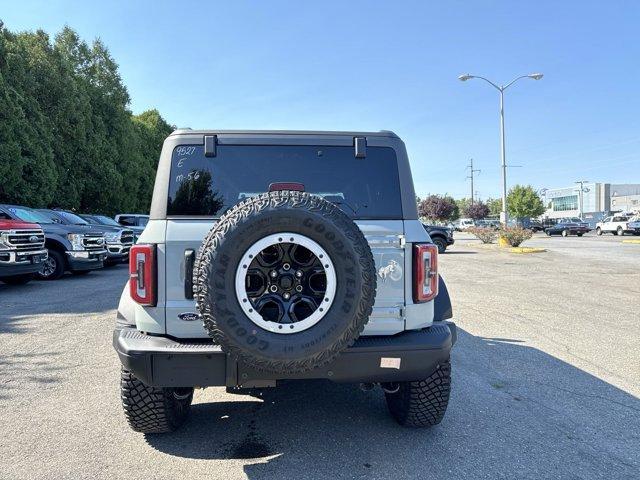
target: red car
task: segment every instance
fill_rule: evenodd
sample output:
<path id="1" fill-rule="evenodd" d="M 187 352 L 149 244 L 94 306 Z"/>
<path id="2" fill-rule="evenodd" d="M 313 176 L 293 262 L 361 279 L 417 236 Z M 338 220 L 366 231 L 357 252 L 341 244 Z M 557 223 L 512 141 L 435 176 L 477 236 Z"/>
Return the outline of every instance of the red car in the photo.
<path id="1" fill-rule="evenodd" d="M 47 251 L 44 246 L 45 242 L 45 235 L 40 225 L 21 221 L 0 218 L 0 281 L 10 284 L 24 284 L 31 280 L 41 268 L 43 263 L 47 258 Z"/>

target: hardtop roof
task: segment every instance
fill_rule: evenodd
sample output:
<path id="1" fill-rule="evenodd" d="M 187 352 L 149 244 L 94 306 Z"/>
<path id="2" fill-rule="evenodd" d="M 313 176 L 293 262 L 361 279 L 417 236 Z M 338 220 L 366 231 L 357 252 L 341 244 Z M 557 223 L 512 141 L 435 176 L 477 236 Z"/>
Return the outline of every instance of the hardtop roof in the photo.
<path id="1" fill-rule="evenodd" d="M 169 136 L 190 135 L 254 135 L 258 136 L 281 135 L 304 136 L 320 136 L 324 135 L 331 136 L 344 136 L 353 137 L 357 136 L 372 137 L 382 137 L 399 138 L 394 132 L 386 130 L 382 130 L 375 132 L 351 131 L 328 131 L 284 130 L 214 130 L 216 129 L 193 130 L 189 128 L 179 128 L 172 132 Z"/>

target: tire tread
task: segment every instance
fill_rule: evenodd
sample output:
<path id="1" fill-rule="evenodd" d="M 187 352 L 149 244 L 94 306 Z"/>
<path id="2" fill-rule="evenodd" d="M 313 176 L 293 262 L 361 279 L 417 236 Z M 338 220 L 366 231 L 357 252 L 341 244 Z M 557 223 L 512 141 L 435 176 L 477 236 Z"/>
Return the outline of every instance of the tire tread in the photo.
<path id="1" fill-rule="evenodd" d="M 122 369 L 121 374 L 121 399 L 125 415 L 130 426 L 133 430 L 142 433 L 166 433 L 174 430 L 184 423 L 188 415 L 192 397 L 181 403 L 171 395 L 173 389 L 147 386 L 134 376 L 132 372 Z"/>
<path id="2" fill-rule="evenodd" d="M 443 418 L 447 408 L 450 395 L 451 383 L 451 365 L 448 361 L 439 365 L 437 369 L 426 379 L 416 381 L 400 382 L 398 391 L 394 393 L 385 393 L 389 411 L 396 421 L 401 425 L 408 427 L 429 427 L 439 424 Z"/>

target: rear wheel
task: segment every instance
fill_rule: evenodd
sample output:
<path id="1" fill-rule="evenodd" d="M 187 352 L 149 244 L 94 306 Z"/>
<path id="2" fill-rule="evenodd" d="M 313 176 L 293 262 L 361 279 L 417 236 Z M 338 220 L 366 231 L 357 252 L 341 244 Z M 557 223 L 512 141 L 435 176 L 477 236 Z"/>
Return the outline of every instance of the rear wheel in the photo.
<path id="1" fill-rule="evenodd" d="M 122 368 L 121 375 L 121 399 L 126 418 L 131 428 L 135 431 L 142 433 L 164 433 L 173 431 L 182 425 L 188 417 L 193 396 L 193 388 L 171 388 L 153 387 L 145 385 L 130 372 Z"/>
<path id="2" fill-rule="evenodd" d="M 4 277 L 0 278 L 0 281 L 10 285 L 22 285 L 27 283 L 34 278 L 34 274 L 25 274 L 23 275 L 17 275 L 8 277 Z"/>
<path id="3" fill-rule="evenodd" d="M 451 386 L 451 366 L 449 361 L 439 365 L 433 374 L 425 380 L 401 382 L 390 384 L 383 384 L 388 408 L 392 416 L 400 425 L 408 427 L 429 427 L 440 423 L 447 409 Z"/>
<path id="4" fill-rule="evenodd" d="M 622 227 L 620 226 L 618 226 L 616 232 L 617 235 L 622 236 L 624 235 L 624 231 Z"/>
<path id="5" fill-rule="evenodd" d="M 599 236 L 603 235 L 601 234 L 603 233 L 601 228 L 599 227 L 597 227 L 596 230 L 596 234 Z"/>
<path id="6" fill-rule="evenodd" d="M 49 249 L 47 259 L 43 263 L 41 270 L 37 274 L 38 278 L 45 280 L 55 280 L 60 278 L 64 274 L 65 266 L 65 259 L 62 253 L 56 250 Z"/>
<path id="7" fill-rule="evenodd" d="M 583 233 L 577 233 L 578 238 L 579 237 L 582 237 L 583 235 Z"/>
<path id="8" fill-rule="evenodd" d="M 446 242 L 443 238 L 439 237 L 432 238 L 432 242 L 437 246 L 439 255 L 440 254 L 445 253 L 447 246 Z"/>

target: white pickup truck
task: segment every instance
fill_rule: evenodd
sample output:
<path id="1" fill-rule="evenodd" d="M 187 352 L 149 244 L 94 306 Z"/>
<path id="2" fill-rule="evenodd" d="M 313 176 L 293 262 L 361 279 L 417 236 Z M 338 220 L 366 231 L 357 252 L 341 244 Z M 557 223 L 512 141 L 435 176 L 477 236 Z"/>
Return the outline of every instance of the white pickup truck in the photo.
<path id="1" fill-rule="evenodd" d="M 624 215 L 614 215 L 605 218 L 596 224 L 596 234 L 601 235 L 604 233 L 612 233 L 615 235 L 623 235 L 626 233 L 631 233 L 636 235 L 640 235 L 640 223 L 636 218 L 635 220 L 628 216 Z"/>

